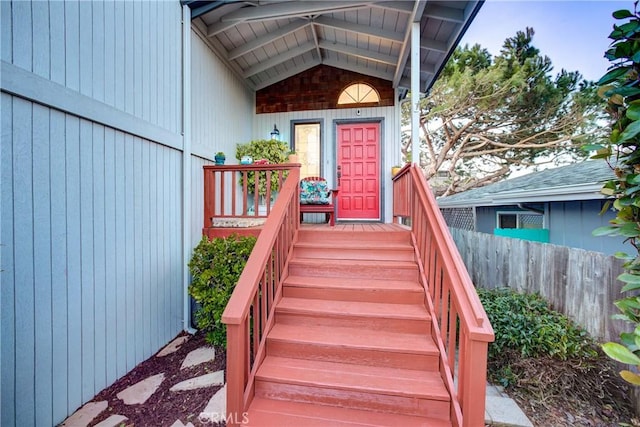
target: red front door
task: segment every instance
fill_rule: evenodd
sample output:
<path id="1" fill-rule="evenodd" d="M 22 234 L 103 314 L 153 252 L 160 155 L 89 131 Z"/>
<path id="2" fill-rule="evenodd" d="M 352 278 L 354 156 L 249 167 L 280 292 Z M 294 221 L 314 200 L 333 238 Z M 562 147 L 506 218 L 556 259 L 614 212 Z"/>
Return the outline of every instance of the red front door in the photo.
<path id="1" fill-rule="evenodd" d="M 340 190 L 338 194 L 338 208 L 337 213 L 338 219 L 380 219 L 380 123 L 339 124 L 337 128 L 338 142 L 338 164 L 341 168 Z"/>

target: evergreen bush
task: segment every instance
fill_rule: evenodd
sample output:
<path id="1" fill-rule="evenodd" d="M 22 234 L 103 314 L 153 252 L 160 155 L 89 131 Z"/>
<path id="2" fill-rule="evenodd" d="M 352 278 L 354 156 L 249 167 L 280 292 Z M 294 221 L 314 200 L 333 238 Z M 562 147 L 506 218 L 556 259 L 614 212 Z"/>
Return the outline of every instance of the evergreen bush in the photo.
<path id="1" fill-rule="evenodd" d="M 226 238 L 217 238 L 209 240 L 205 235 L 194 250 L 188 266 L 192 277 L 192 282 L 189 288 L 189 293 L 202 307 L 195 313 L 196 326 L 206 333 L 206 339 L 208 343 L 226 347 L 226 327 L 221 321 L 221 317 L 256 242 L 256 237 L 241 237 L 234 234 Z"/>

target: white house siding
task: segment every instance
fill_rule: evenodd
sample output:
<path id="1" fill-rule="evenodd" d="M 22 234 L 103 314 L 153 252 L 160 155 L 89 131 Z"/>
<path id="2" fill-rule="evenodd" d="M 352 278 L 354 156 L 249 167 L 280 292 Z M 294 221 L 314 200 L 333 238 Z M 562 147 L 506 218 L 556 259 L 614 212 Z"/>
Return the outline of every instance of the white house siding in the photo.
<path id="1" fill-rule="evenodd" d="M 54 425 L 157 350 L 182 329 L 182 177 L 181 8 L 179 2 L 48 2 L 4 1 L 0 3 L 2 51 L 1 104 L 2 136 L 0 148 L 1 197 L 0 202 L 1 426 Z"/>
<path id="2" fill-rule="evenodd" d="M 400 126 L 398 106 L 388 107 L 360 108 L 360 115 L 357 115 L 357 108 L 322 110 L 317 110 L 256 115 L 254 120 L 253 139 L 267 138 L 275 123 L 280 131 L 281 140 L 291 143 L 290 127 L 291 121 L 302 120 L 322 120 L 322 155 L 323 161 L 322 170 L 330 186 L 334 185 L 336 177 L 336 122 L 381 119 L 381 173 L 383 186 L 381 195 L 385 222 L 392 222 L 392 194 L 391 167 L 400 163 L 401 156 L 400 147 Z"/>

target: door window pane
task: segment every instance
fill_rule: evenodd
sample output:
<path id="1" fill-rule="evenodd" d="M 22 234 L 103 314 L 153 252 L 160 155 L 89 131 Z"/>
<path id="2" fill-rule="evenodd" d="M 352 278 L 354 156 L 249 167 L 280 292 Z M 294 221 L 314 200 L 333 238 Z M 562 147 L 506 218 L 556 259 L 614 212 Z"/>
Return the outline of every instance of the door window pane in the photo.
<path id="1" fill-rule="evenodd" d="M 300 124 L 296 123 L 294 126 L 294 148 L 301 164 L 301 178 L 312 176 L 321 176 L 320 123 L 308 123 Z"/>

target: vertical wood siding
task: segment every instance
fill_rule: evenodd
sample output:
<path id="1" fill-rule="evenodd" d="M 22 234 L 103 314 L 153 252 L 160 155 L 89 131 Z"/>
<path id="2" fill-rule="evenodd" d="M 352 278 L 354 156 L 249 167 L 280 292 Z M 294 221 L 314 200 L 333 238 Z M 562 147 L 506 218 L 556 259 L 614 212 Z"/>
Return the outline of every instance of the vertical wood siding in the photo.
<path id="1" fill-rule="evenodd" d="M 38 103 L 6 92 L 3 81 L 1 103 L 2 136 L 0 148 L 0 224 L 1 406 L 0 425 L 54 425 L 160 348 L 182 329 L 182 151 L 128 132 L 126 127 L 109 126 Z M 1 61 L 78 93 L 74 96 L 104 103 L 107 116 L 114 108 L 133 116 L 130 125 L 139 130 L 161 128 L 177 139 L 182 129 L 181 48 L 181 8 L 179 2 L 98 1 L 88 2 L 0 1 Z"/>
<path id="2" fill-rule="evenodd" d="M 600 216 L 600 212 L 605 202 L 604 200 L 585 200 L 581 201 L 561 202 L 549 202 L 548 207 L 548 220 L 550 232 L 550 243 L 601 252 L 610 255 L 618 251 L 628 252 L 629 248 L 620 237 L 611 237 L 593 236 L 592 231 L 598 227 L 609 225 L 609 221 L 615 218 L 615 214 L 610 210 Z"/>
<path id="3" fill-rule="evenodd" d="M 2 93 L 3 125 L 2 150 L 2 212 L 0 233 L 2 259 L 2 425 L 53 425 L 157 350 L 181 329 L 181 161 L 181 152 Z"/>
<path id="4" fill-rule="evenodd" d="M 191 159 L 191 246 L 195 247 L 202 237 L 204 203 L 203 166 L 212 163 L 216 152 L 223 151 L 226 155 L 226 163 L 230 164 L 239 163 L 235 158 L 236 145 L 251 140 L 254 111 L 254 95 L 223 63 L 203 40 L 198 30 L 192 30 L 191 45 L 192 116 L 191 125 L 192 147 L 193 155 Z"/>
<path id="5" fill-rule="evenodd" d="M 381 127 L 381 165 L 383 209 L 385 222 L 392 222 L 392 192 L 391 169 L 393 165 L 400 164 L 401 157 L 400 146 L 400 124 L 398 107 L 388 107 L 360 108 L 361 113 L 358 117 L 355 108 L 343 109 L 319 110 L 266 114 L 259 114 L 254 117 L 253 139 L 265 139 L 270 137 L 270 133 L 275 123 L 280 131 L 281 140 L 291 143 L 290 124 L 292 120 L 316 120 L 323 119 L 324 126 L 321 130 L 322 134 L 322 154 L 323 160 L 322 171 L 330 186 L 335 185 L 336 162 L 335 120 L 368 120 L 372 118 L 382 118 Z"/>
<path id="6" fill-rule="evenodd" d="M 251 141 L 254 112 L 254 95 L 222 62 L 207 45 L 196 30 L 192 30 L 191 43 L 192 70 L 191 74 L 192 84 L 192 126 L 191 130 L 192 140 L 192 152 L 203 158 L 212 159 L 219 150 L 226 153 L 227 163 L 237 163 L 235 156 L 236 144 Z"/>
<path id="7" fill-rule="evenodd" d="M 181 132 L 181 10 L 179 2 L 106 1 L 54 1 L 2 1 L 2 42 L 1 59 L 16 66 L 146 121 L 176 133 Z"/>

